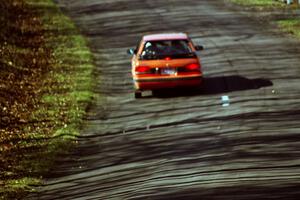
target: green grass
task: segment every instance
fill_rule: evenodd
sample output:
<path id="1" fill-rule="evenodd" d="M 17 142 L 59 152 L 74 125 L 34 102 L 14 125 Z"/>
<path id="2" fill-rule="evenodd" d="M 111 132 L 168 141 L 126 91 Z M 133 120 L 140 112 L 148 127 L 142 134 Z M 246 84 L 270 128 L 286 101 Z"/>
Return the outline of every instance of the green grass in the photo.
<path id="1" fill-rule="evenodd" d="M 287 5 L 286 3 L 280 1 L 272 0 L 229 0 L 232 2 L 239 5 L 246 6 L 260 10 L 276 9 L 280 9 L 282 10 L 287 8 L 290 9 L 299 9 L 299 5 L 295 3 L 291 5 Z M 277 23 L 280 29 L 285 32 L 294 35 L 298 38 L 300 38 L 300 19 L 285 19 L 283 20 L 277 21 Z"/>
<path id="2" fill-rule="evenodd" d="M 251 7 L 263 9 L 277 8 L 281 8 L 288 7 L 283 3 L 278 1 L 272 0 L 230 0 L 234 3 L 245 6 L 249 6 Z"/>
<path id="3" fill-rule="evenodd" d="M 36 186 L 41 184 L 41 181 L 39 179 L 33 178 L 25 178 L 27 177 L 24 178 L 15 180 L 11 180 L 9 181 L 9 185 L 10 185 L 12 189 L 19 189 L 23 190 L 26 189 L 34 191 L 34 189 L 29 186 L 33 186 L 36 185 Z"/>
<path id="4" fill-rule="evenodd" d="M 87 41 L 78 32 L 72 21 L 67 17 L 60 13 L 55 4 L 53 4 L 51 0 L 30 0 L 37 4 L 45 6 L 46 10 L 50 8 L 52 12 L 45 12 L 44 18 L 45 30 L 49 33 L 47 39 L 47 43 L 52 50 L 53 70 L 47 76 L 44 83 L 48 84 L 52 91 L 44 95 L 41 100 L 44 106 L 42 106 L 38 111 L 45 111 L 51 113 L 56 113 L 60 115 L 64 115 L 64 119 L 63 130 L 68 131 L 68 129 L 64 126 L 73 127 L 70 125 L 79 124 L 81 118 L 84 113 L 83 111 L 89 101 L 90 102 L 93 95 L 92 90 L 92 72 L 93 66 L 92 55 L 87 45 Z M 73 130 L 71 127 L 69 132 L 73 134 Z M 52 34 L 52 30 L 56 32 L 56 34 Z M 55 120 L 56 116 L 51 115 L 55 118 L 50 120 Z M 53 9 L 57 11 L 53 13 Z"/>
<path id="5" fill-rule="evenodd" d="M 79 33 L 71 20 L 62 14 L 55 4 L 50 0 L 30 0 L 33 7 L 39 5 L 45 8 L 43 17 L 44 27 L 47 35 L 46 40 L 47 47 L 52 49 L 52 60 L 53 66 L 52 70 L 45 78 L 45 83 L 47 90 L 41 99 L 41 105 L 32 116 L 33 119 L 46 119 L 51 122 L 51 135 L 57 139 L 52 139 L 48 146 L 48 150 L 47 154 L 55 155 L 61 151 L 67 151 L 65 142 L 70 145 L 79 133 L 79 130 L 86 107 L 93 97 L 92 88 L 92 74 L 93 64 L 92 55 L 87 45 L 87 41 Z M 43 137 L 43 132 L 35 135 L 39 137 Z M 48 162 L 52 163 L 52 158 Z"/>
<path id="6" fill-rule="evenodd" d="M 34 127 L 31 123 L 22 127 L 23 139 L 18 141 L 16 145 L 18 149 L 24 149 L 24 155 L 20 155 L 20 160 L 16 166 L 10 171 L 5 172 L 8 178 L 5 180 L 0 180 L 0 199 L 20 199 L 29 192 L 34 192 L 34 186 L 41 184 L 43 179 L 43 174 L 47 173 L 53 165 L 53 162 L 58 154 L 67 152 L 76 145 L 76 137 L 79 133 L 86 107 L 93 100 L 93 80 L 92 71 L 94 66 L 93 59 L 86 40 L 79 32 L 76 27 L 70 19 L 61 13 L 57 6 L 50 0 L 24 0 L 27 6 L 34 12 L 38 12 L 41 17 L 44 46 L 39 49 L 40 52 L 46 50 L 51 52 L 51 56 L 46 59 L 50 66 L 43 75 L 37 94 L 40 95 L 28 120 L 34 124 Z M 27 54 L 29 50 L 12 46 L 12 52 Z M 18 67 L 19 65 L 12 62 L 6 64 L 11 66 Z M 25 153 L 29 149 L 34 149 L 34 152 Z"/>
<path id="7" fill-rule="evenodd" d="M 281 30 L 285 32 L 289 33 L 296 36 L 296 37 L 300 39 L 300 19 L 285 19 L 287 20 L 282 20 L 278 21 L 278 24 Z"/>
<path id="8" fill-rule="evenodd" d="M 47 34 L 46 41 L 47 41 L 46 45 L 52 49 L 52 56 L 53 68 L 52 70 L 45 79 L 45 83 L 50 89 L 41 99 L 42 106 L 31 116 L 35 119 L 45 118 L 56 123 L 56 124 L 53 128 L 53 132 L 56 137 L 60 135 L 67 138 L 78 135 L 78 129 L 87 103 L 90 102 L 93 95 L 92 90 L 92 74 L 93 64 L 91 53 L 87 45 L 87 41 L 78 32 L 72 21 L 61 13 L 54 3 L 50 0 L 30 0 L 30 4 L 34 7 L 37 6 L 41 6 L 45 8 L 43 17 L 44 27 Z"/>

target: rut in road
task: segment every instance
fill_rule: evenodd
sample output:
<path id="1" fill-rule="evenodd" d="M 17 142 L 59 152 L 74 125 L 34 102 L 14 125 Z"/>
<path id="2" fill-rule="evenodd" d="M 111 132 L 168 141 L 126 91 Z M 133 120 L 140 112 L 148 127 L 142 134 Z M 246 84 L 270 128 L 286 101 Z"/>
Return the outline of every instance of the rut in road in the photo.
<path id="1" fill-rule="evenodd" d="M 51 173 L 46 184 L 35 197 L 42 199 L 221 199 L 297 199 L 300 193 L 300 136 L 299 131 L 300 105 L 299 68 L 300 58 L 299 42 L 291 38 L 286 38 L 269 26 L 259 23 L 244 13 L 231 10 L 220 0 L 167 0 L 163 1 L 153 0 L 138 1 L 134 0 L 58 0 L 59 3 L 89 38 L 95 56 L 97 81 L 95 92 L 99 94 L 99 98 L 89 110 L 85 125 L 79 138 L 79 147 L 70 155 L 63 155 L 59 158 L 57 166 Z M 130 73 L 130 59 L 126 54 L 126 49 L 135 46 L 142 35 L 149 33 L 179 31 L 188 32 L 195 43 L 204 45 L 206 50 L 200 53 L 206 84 L 202 91 L 170 91 L 166 93 L 137 100 L 133 98 L 133 91 Z M 221 95 L 229 95 L 231 105 L 223 107 L 221 101 Z"/>

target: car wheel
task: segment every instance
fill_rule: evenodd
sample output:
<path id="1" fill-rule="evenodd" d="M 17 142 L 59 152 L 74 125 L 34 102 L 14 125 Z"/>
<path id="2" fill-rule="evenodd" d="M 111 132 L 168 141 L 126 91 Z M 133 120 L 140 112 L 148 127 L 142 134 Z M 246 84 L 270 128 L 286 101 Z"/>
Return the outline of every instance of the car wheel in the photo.
<path id="1" fill-rule="evenodd" d="M 142 96 L 142 92 L 140 91 L 135 91 L 135 98 L 141 98 Z"/>

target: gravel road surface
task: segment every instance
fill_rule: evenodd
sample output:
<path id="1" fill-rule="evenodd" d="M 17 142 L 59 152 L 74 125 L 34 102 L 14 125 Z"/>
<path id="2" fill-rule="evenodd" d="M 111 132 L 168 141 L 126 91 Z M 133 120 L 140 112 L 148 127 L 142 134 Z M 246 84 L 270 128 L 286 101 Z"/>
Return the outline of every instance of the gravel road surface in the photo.
<path id="1" fill-rule="evenodd" d="M 300 195 L 300 62 L 300 42 L 292 38 L 285 37 L 272 26 L 267 25 L 241 11 L 236 11 L 225 5 L 224 0 L 57 0 L 64 11 L 73 18 L 76 23 L 91 42 L 91 47 L 95 57 L 96 92 L 100 96 L 90 108 L 77 148 L 72 155 L 62 155 L 49 177 L 48 181 L 35 198 L 40 199 L 67 199 L 136 200 L 141 199 L 158 200 L 199 200 L 216 199 L 220 200 L 255 199 L 298 199 Z M 147 93 L 143 99 L 134 99 L 132 82 L 130 74 L 130 58 L 126 53 L 127 49 L 135 46 L 143 34 L 172 31 L 189 33 L 194 43 L 204 45 L 205 49 L 199 53 L 205 77 L 205 87 L 200 91 L 172 90 L 153 95 Z M 230 105 L 223 105 L 222 96 L 228 96 Z"/>

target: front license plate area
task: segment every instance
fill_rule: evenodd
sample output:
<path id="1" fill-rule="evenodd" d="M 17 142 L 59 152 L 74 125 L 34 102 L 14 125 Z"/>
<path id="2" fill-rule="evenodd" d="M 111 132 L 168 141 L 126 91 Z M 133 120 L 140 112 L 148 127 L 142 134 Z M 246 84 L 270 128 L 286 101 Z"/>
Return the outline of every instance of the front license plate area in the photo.
<path id="1" fill-rule="evenodd" d="M 176 73 L 176 69 L 174 68 L 162 68 L 161 70 L 161 74 L 164 75 L 175 75 Z"/>

